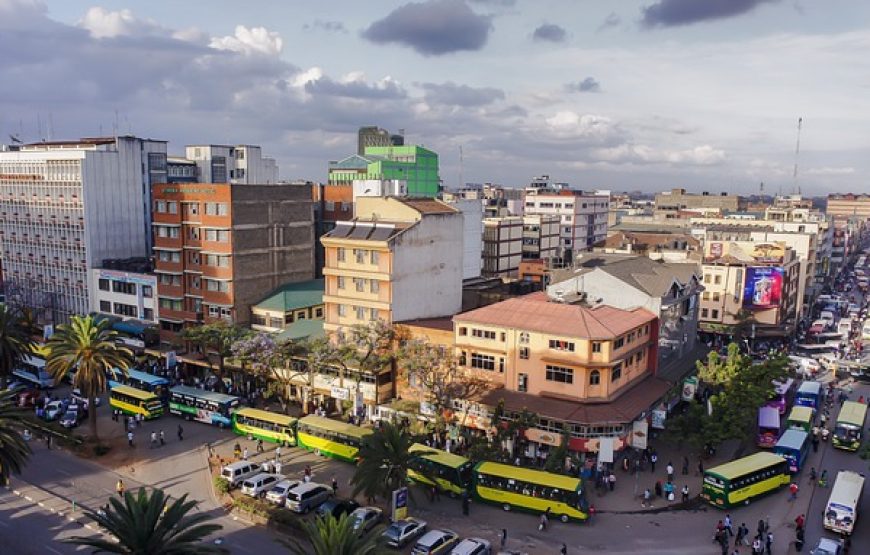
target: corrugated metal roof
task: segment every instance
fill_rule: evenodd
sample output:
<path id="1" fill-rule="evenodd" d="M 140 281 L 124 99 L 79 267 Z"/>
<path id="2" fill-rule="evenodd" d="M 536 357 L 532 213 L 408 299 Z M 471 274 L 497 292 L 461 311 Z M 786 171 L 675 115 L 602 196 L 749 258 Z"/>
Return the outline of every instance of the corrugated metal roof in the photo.
<path id="1" fill-rule="evenodd" d="M 254 305 L 254 309 L 286 312 L 292 310 L 319 305 L 323 303 L 324 285 L 324 279 L 316 279 L 307 281 L 287 283 L 270 292 L 264 299 Z"/>

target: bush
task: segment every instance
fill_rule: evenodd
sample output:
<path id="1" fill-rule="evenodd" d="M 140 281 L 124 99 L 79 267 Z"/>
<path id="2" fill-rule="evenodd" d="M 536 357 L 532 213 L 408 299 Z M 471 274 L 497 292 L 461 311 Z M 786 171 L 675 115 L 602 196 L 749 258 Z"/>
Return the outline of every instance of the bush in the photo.
<path id="1" fill-rule="evenodd" d="M 230 486 L 229 481 L 224 478 L 220 476 L 215 476 L 213 479 L 213 487 L 215 492 L 220 495 L 228 494 L 230 490 Z"/>
<path id="2" fill-rule="evenodd" d="M 266 502 L 244 495 L 234 498 L 233 507 L 248 513 L 264 517 L 269 517 L 271 507 Z"/>

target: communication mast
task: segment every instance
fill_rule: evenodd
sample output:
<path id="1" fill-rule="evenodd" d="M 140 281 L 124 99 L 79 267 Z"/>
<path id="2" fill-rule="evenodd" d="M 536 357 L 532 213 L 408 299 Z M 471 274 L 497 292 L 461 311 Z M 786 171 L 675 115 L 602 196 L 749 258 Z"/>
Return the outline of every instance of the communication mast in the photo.
<path id="1" fill-rule="evenodd" d="M 793 183 L 792 194 L 801 195 L 800 187 L 798 185 L 798 163 L 800 147 L 800 140 L 802 125 L 802 117 L 799 117 L 798 121 L 797 130 L 797 136 L 796 145 L 794 166 L 793 173 Z"/>

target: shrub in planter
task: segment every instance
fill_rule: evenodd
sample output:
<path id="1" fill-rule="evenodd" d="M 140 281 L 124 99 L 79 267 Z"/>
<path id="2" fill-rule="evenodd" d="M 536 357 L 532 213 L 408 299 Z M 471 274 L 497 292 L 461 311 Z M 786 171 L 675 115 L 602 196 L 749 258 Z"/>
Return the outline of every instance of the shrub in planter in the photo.
<path id="1" fill-rule="evenodd" d="M 219 495 L 223 495 L 228 494 L 230 490 L 230 486 L 229 481 L 224 478 L 220 476 L 215 476 L 213 479 L 213 485 L 215 492 Z"/>

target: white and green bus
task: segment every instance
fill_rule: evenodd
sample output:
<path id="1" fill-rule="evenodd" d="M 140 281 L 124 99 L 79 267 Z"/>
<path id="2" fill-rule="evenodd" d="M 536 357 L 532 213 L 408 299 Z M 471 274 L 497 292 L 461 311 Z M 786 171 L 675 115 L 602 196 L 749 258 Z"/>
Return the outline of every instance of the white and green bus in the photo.
<path id="1" fill-rule="evenodd" d="M 297 419 L 290 416 L 263 410 L 251 408 L 243 408 L 236 411 L 232 414 L 233 429 L 235 433 L 285 445 L 295 446 L 297 442 L 295 434 Z"/>
<path id="2" fill-rule="evenodd" d="M 213 392 L 181 385 L 170 388 L 169 407 L 169 412 L 187 419 L 217 426 L 221 428 L 230 427 L 232 423 L 232 413 L 239 407 L 239 397 Z"/>
<path id="3" fill-rule="evenodd" d="M 846 401 L 842 406 L 838 414 L 832 439 L 832 443 L 834 447 L 850 451 L 855 451 L 860 447 L 862 440 L 867 411 L 867 405 L 852 401 Z"/>

